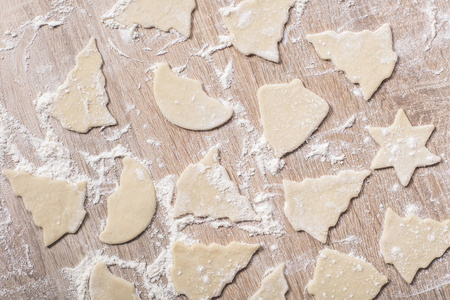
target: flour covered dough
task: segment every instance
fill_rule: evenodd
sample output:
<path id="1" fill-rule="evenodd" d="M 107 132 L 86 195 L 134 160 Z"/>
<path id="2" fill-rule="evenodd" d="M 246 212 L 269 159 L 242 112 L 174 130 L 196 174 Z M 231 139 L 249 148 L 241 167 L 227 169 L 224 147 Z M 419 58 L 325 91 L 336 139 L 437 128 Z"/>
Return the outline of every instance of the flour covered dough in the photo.
<path id="1" fill-rule="evenodd" d="M 280 264 L 266 277 L 262 281 L 260 289 L 251 297 L 250 296 L 249 300 L 282 300 L 286 299 L 285 295 L 289 289 L 289 287 L 284 275 L 285 264 Z"/>

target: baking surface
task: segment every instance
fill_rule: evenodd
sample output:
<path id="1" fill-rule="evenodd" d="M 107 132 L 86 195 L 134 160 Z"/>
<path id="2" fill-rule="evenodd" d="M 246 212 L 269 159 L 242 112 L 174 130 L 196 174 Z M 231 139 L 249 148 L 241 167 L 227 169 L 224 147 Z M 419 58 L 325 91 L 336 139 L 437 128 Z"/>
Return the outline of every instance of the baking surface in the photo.
<path id="1" fill-rule="evenodd" d="M 403 217 L 407 212 L 439 220 L 449 219 L 450 179 L 449 156 L 450 122 L 449 118 L 450 70 L 449 66 L 450 4 L 446 0 L 426 1 L 301 1 L 291 12 L 284 39 L 280 44 L 281 64 L 275 64 L 254 56 L 246 57 L 231 46 L 204 57 L 195 55 L 204 47 L 219 45 L 218 35 L 227 35 L 218 8 L 229 5 L 230 1 L 197 0 L 197 8 L 193 14 L 192 37 L 176 44 L 177 36 L 152 29 L 138 29 L 140 40 L 127 43 L 127 33 L 105 27 L 99 17 L 114 5 L 116 0 L 97 1 L 3 0 L 0 11 L 0 41 L 1 168 L 13 168 L 25 158 L 37 166 L 46 165 L 38 157 L 29 136 L 45 140 L 45 132 L 33 102 L 42 93 L 55 90 L 73 67 L 76 54 L 82 50 L 93 35 L 96 39 L 104 60 L 103 71 L 107 80 L 106 88 L 110 99 L 109 109 L 118 122 L 117 126 L 91 130 L 87 135 L 66 131 L 54 118 L 50 122 L 62 145 L 70 150 L 71 158 L 83 173 L 94 179 L 98 178 L 102 168 L 93 168 L 86 162 L 84 152 L 97 155 L 121 145 L 135 156 L 145 160 L 155 183 L 172 174 L 178 177 L 187 165 L 198 162 L 212 145 L 220 145 L 222 164 L 252 202 L 261 193 L 276 193 L 268 201 L 274 205 L 273 218 L 286 230 L 283 236 L 265 235 L 250 236 L 249 232 L 237 227 L 215 229 L 207 223 L 187 226 L 182 232 L 203 243 L 241 241 L 263 244 L 250 263 L 223 292 L 222 299 L 245 299 L 257 291 L 265 271 L 284 261 L 290 289 L 287 299 L 314 299 L 303 290 L 313 274 L 318 252 L 326 247 L 365 258 L 390 279 L 377 299 L 450 299 L 450 258 L 448 253 L 436 260 L 425 270 L 419 271 L 412 285 L 407 285 L 392 265 L 386 265 L 381 257 L 378 244 L 382 231 L 385 210 L 390 207 Z M 169 230 L 163 220 L 165 211 L 159 203 L 151 227 L 131 242 L 116 246 L 104 245 L 97 239 L 106 218 L 106 198 L 114 189 L 122 169 L 121 159 L 115 159 L 116 164 L 106 175 L 102 196 L 96 205 L 92 196 L 86 200 L 87 217 L 77 233 L 67 235 L 48 249 L 44 247 L 41 229 L 36 227 L 20 199 L 14 196 L 10 185 L 3 175 L 0 184 L 0 294 L 3 299 L 74 299 L 77 287 L 60 270 L 75 267 L 88 255 L 99 249 L 106 255 L 151 264 L 168 243 Z M 413 126 L 433 123 L 437 128 L 426 145 L 430 151 L 442 157 L 442 162 L 434 166 L 416 169 L 410 184 L 403 189 L 392 169 L 376 170 L 367 180 L 359 197 L 354 199 L 335 227 L 330 230 L 328 242 L 324 245 L 305 233 L 293 231 L 283 212 L 284 199 L 281 184 L 282 178 L 299 181 L 307 177 L 317 177 L 348 169 L 357 170 L 368 169 L 378 148 L 367 132 L 366 126 L 390 127 L 399 108 L 404 109 Z M 284 158 L 286 165 L 277 175 L 263 174 L 258 167 L 267 162 L 268 155 L 250 154 L 262 134 L 256 95 L 258 88 L 265 84 L 289 82 L 299 77 L 308 88 L 330 103 L 330 112 L 320 127 L 304 145 Z M 391 78 L 384 82 L 368 103 L 358 93 L 359 88 L 351 83 L 328 61 L 320 60 L 312 45 L 306 41 L 305 35 L 326 30 L 345 31 L 375 30 L 385 23 L 391 24 L 398 61 Z M 164 118 L 155 103 L 152 86 L 152 67 L 159 62 L 167 62 L 173 67 L 183 67 L 181 74 L 202 81 L 209 96 L 223 99 L 236 109 L 231 121 L 213 131 L 193 132 L 176 127 Z M 143 299 L 148 299 L 142 278 L 130 268 L 111 267 L 113 273 L 135 283 Z M 218 77 L 231 60 L 234 71 L 234 80 L 229 89 L 224 89 Z M 311 157 L 311 152 L 329 142 L 328 153 Z M 56 23 L 39 27 L 37 16 L 47 16 Z M 10 156 L 14 151 L 4 144 L 17 145 L 23 156 Z M 354 117 L 355 123 L 343 131 L 342 126 Z M 30 131 L 23 135 L 17 124 L 21 124 Z M 102 163 L 107 164 L 115 160 L 106 158 Z M 17 134 L 7 134 L 5 128 Z"/>

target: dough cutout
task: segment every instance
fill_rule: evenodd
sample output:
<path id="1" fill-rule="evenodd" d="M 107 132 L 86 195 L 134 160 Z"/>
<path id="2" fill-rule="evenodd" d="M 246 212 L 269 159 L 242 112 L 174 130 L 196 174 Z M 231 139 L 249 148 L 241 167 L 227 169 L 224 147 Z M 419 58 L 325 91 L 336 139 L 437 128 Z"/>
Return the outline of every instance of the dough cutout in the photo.
<path id="1" fill-rule="evenodd" d="M 121 175 L 119 188 L 107 198 L 108 215 L 107 224 L 105 229 L 100 235 L 100 240 L 105 243 L 110 244 L 119 244 L 127 242 L 133 239 L 145 230 L 151 222 L 156 209 L 156 197 L 155 188 L 152 179 L 146 169 L 136 160 L 126 156 L 123 160 L 124 168 Z"/>
<path id="2" fill-rule="evenodd" d="M 329 106 L 327 102 L 317 95 L 305 88 L 301 80 L 295 79 L 290 83 L 265 85 L 258 89 L 258 100 L 262 123 L 264 130 L 264 135 L 268 143 L 274 149 L 276 157 L 281 157 L 285 154 L 294 150 L 304 143 L 309 136 L 317 129 L 327 115 L 329 110 Z"/>
<path id="3" fill-rule="evenodd" d="M 220 9 L 224 22 L 230 33 L 230 42 L 241 52 L 246 55 L 254 54 L 272 62 L 279 62 L 279 58 L 278 43 L 282 40 L 285 25 L 289 18 L 289 9 L 294 5 L 294 0 L 246 0 L 241 2 L 235 7 L 228 7 Z"/>
<path id="4" fill-rule="evenodd" d="M 260 288 L 253 296 L 248 299 L 251 300 L 282 300 L 286 299 L 285 295 L 289 289 L 289 287 L 284 274 L 285 264 L 280 264 L 267 276 L 263 279 Z"/>
<path id="5" fill-rule="evenodd" d="M 398 56 L 393 50 L 393 45 L 391 28 L 389 24 L 385 24 L 374 32 L 366 30 L 359 32 L 344 32 L 340 34 L 333 31 L 326 31 L 321 33 L 306 35 L 306 39 L 313 44 L 316 51 L 321 59 L 332 61 L 338 70 L 343 71 L 351 82 L 359 84 L 365 100 L 369 100 L 384 80 L 391 76 L 396 63 Z"/>
<path id="6" fill-rule="evenodd" d="M 365 179 L 370 175 L 370 171 L 365 171 L 357 172 L 350 170 L 342 171 L 333 176 L 329 175 L 314 179 L 307 178 L 300 182 L 296 182 L 287 180 L 283 180 L 283 185 L 286 201 L 284 210 L 286 215 L 294 230 L 299 231 L 305 231 L 313 237 L 323 243 L 326 243 L 329 228 L 335 226 L 341 214 L 346 211 L 352 198 L 357 197 L 361 190 Z"/>
<path id="7" fill-rule="evenodd" d="M 216 99 L 209 97 L 204 91 L 202 85 L 199 81 L 176 76 L 167 64 L 158 64 L 155 74 L 154 85 L 154 93 L 156 102 L 162 113 L 170 122 L 180 127 L 191 130 L 209 130 L 221 126 L 231 118 L 233 114 L 233 109 L 223 104 Z"/>
<path id="8" fill-rule="evenodd" d="M 450 246 L 450 219 L 441 222 L 431 219 L 421 219 L 413 215 L 409 215 L 403 218 L 399 216 L 392 210 L 389 207 L 386 212 L 383 231 L 380 243 L 380 249 L 386 263 L 393 264 L 400 274 L 408 283 L 412 282 L 417 272 L 421 268 L 426 268 L 434 259 L 443 255 Z"/>
<path id="9" fill-rule="evenodd" d="M 314 279 L 308 283 L 307 288 L 308 293 L 313 294 L 316 300 L 327 299 L 348 299 L 369 300 L 375 298 L 381 289 L 389 280 L 382 274 L 371 264 L 365 261 L 339 252 L 334 250 L 325 249 L 320 252 L 314 272 Z"/>
<path id="10" fill-rule="evenodd" d="M 177 293 L 186 295 L 191 300 L 204 300 L 219 296 L 226 285 L 232 282 L 237 272 L 246 267 L 254 253 L 259 249 L 260 245 L 256 244 L 248 244 L 236 242 L 232 242 L 226 246 L 213 243 L 207 246 L 202 244 L 196 243 L 189 246 L 177 240 L 173 248 L 173 266 L 170 272 L 175 289 Z"/>
<path id="11" fill-rule="evenodd" d="M 15 195 L 21 197 L 27 210 L 31 212 L 35 225 L 43 229 L 44 243 L 47 248 L 54 243 L 67 233 L 76 233 L 85 217 L 84 203 L 86 195 L 86 181 L 79 182 L 75 185 L 62 180 L 55 180 L 45 177 L 35 176 L 23 171 L 3 170 L 3 174 L 7 177 L 11 184 Z"/>
<path id="12" fill-rule="evenodd" d="M 407 186 L 416 168 L 432 165 L 441 161 L 441 158 L 431 153 L 425 146 L 434 129 L 434 125 L 426 125 L 413 127 L 402 109 L 397 112 L 394 122 L 391 126 L 386 128 L 374 127 L 369 127 L 368 131 L 370 135 L 381 147 L 374 159 L 371 166 L 372 169 L 378 169 L 390 167 L 394 167 L 396 173 L 402 185 Z"/>

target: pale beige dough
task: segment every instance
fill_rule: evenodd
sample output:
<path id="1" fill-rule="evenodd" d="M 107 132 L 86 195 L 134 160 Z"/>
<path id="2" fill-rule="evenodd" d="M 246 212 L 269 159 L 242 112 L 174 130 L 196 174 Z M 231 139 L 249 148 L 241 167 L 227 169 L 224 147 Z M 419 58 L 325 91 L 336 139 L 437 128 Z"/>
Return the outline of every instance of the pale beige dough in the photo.
<path id="1" fill-rule="evenodd" d="M 178 241 L 173 245 L 173 266 L 170 272 L 173 283 L 177 293 L 186 295 L 191 300 L 204 300 L 219 296 L 226 285 L 231 283 L 237 272 L 246 267 L 254 253 L 260 246 L 257 244 L 248 244 L 236 242 L 232 242 L 226 246 L 213 243 L 207 246 L 202 244 L 196 243 L 191 245 L 187 245 L 182 242 Z"/>
<path id="2" fill-rule="evenodd" d="M 412 282 L 417 272 L 421 268 L 426 268 L 434 259 L 443 255 L 450 246 L 450 219 L 441 222 L 431 219 L 421 219 L 413 215 L 409 215 L 403 218 L 399 216 L 389 208 L 386 212 L 383 232 L 380 241 L 380 249 L 386 263 L 393 264 L 400 274 L 408 283 Z"/>
<path id="3" fill-rule="evenodd" d="M 289 287 L 284 274 L 285 264 L 280 264 L 267 276 L 263 279 L 260 288 L 253 296 L 248 299 L 251 300 L 282 300 L 286 299 L 285 295 L 289 289 Z"/>
<path id="4" fill-rule="evenodd" d="M 86 195 L 86 189 L 87 183 L 84 181 L 73 184 L 67 182 L 63 180 L 55 180 L 45 177 L 35 176 L 23 171 L 3 170 L 3 174 L 7 177 L 11 184 L 16 196 L 22 197 L 25 207 L 32 215 L 35 224 L 43 229 L 44 243 L 47 247 L 51 245 L 67 233 L 75 233 L 79 228 L 85 217 L 84 203 Z"/>
<path id="5" fill-rule="evenodd" d="M 326 31 L 321 33 L 306 35 L 306 39 L 313 44 L 317 52 L 322 59 L 329 60 L 333 62 L 337 69 L 344 71 L 348 79 L 353 83 L 358 83 L 360 87 L 365 100 L 369 100 L 373 94 L 384 80 L 390 77 L 397 61 L 397 55 L 393 50 L 393 46 L 391 28 L 389 24 L 385 24 L 374 32 L 366 30 L 359 32 L 344 32 L 340 34 L 333 31 Z"/>

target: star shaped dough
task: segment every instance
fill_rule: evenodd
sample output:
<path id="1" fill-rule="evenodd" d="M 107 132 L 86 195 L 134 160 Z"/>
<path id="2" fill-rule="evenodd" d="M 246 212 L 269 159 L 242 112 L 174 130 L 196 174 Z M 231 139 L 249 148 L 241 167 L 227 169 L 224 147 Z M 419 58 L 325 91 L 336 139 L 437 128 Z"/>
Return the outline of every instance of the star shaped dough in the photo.
<path id="1" fill-rule="evenodd" d="M 386 128 L 374 127 L 369 127 L 368 130 L 371 136 L 381 147 L 374 159 L 371 166 L 372 169 L 379 169 L 393 166 L 402 185 L 407 186 L 416 168 L 432 165 L 440 162 L 441 158 L 431 153 L 425 146 L 429 138 L 435 127 L 431 124 L 421 126 L 413 127 L 404 112 L 401 108 L 397 113 L 394 122 L 391 126 Z"/>

